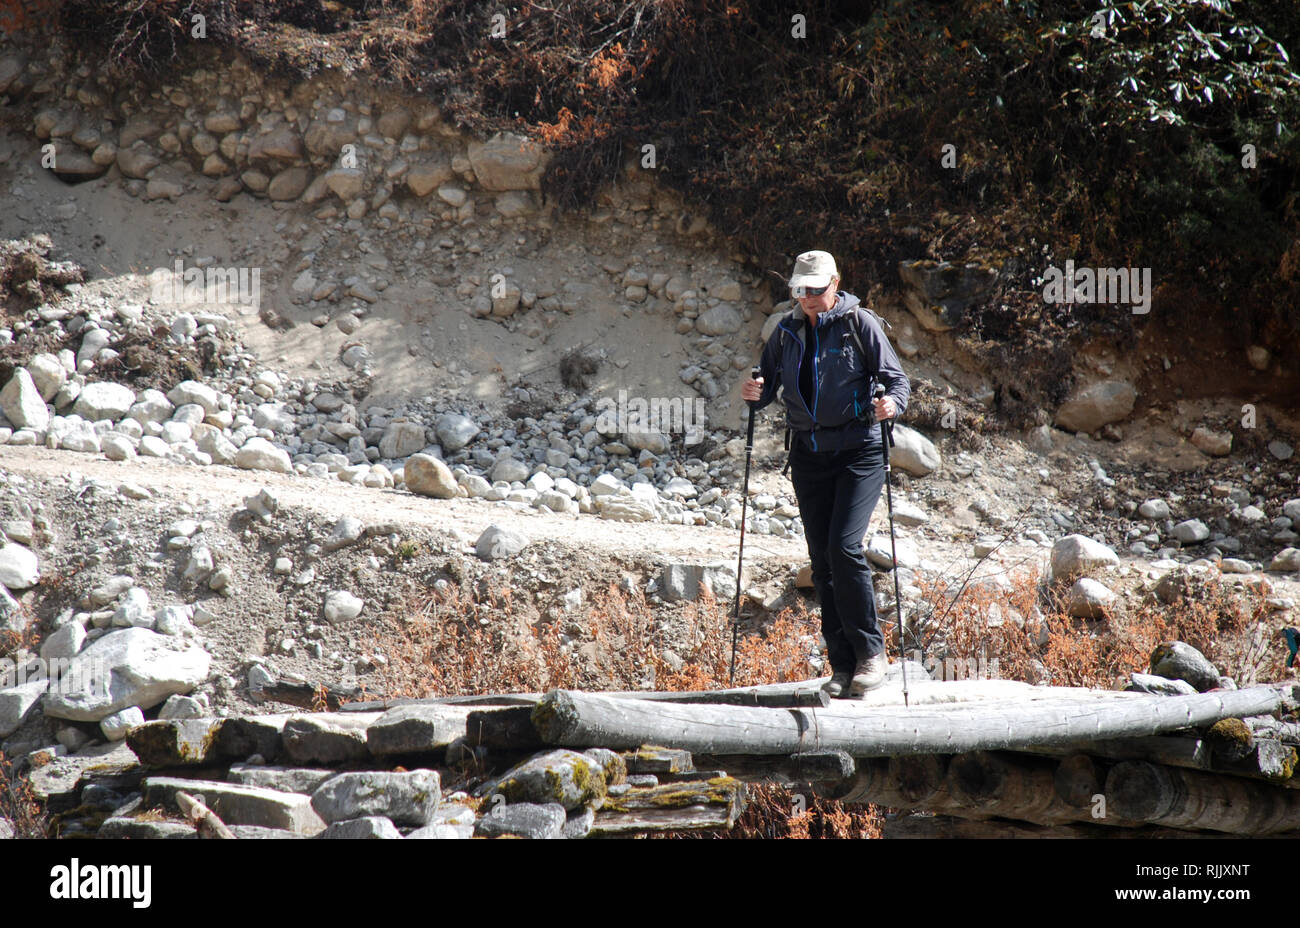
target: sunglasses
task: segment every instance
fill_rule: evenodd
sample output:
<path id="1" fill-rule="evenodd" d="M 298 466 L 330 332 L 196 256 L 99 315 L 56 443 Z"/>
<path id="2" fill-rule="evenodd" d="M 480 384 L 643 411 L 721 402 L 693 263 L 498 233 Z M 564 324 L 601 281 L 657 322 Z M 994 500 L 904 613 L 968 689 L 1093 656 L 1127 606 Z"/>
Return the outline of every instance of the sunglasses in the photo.
<path id="1" fill-rule="evenodd" d="M 829 286 L 817 287 L 795 286 L 791 288 L 792 295 L 796 298 L 813 297 L 823 295 L 829 288 Z"/>

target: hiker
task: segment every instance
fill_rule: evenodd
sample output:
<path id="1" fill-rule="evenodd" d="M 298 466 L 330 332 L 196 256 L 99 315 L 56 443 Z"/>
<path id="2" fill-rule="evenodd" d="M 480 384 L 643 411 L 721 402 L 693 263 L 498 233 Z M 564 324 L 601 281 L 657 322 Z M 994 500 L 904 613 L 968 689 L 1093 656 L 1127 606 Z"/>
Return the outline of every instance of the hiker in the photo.
<path id="1" fill-rule="evenodd" d="M 822 629 L 833 676 L 823 687 L 831 697 L 857 697 L 884 682 L 888 660 L 877 618 L 871 574 L 861 543 L 885 481 L 880 420 L 896 418 L 906 408 L 911 386 L 875 314 L 862 309 L 856 296 L 837 289 L 840 279 L 834 258 L 823 250 L 799 254 L 788 285 L 798 305 L 783 317 L 762 351 L 759 378 L 745 381 L 741 396 L 759 410 L 773 401 L 780 386 L 787 412 L 790 474 L 799 506 L 812 567 L 812 579 L 822 608 Z M 872 400 L 875 384 L 883 384 L 886 393 Z"/>

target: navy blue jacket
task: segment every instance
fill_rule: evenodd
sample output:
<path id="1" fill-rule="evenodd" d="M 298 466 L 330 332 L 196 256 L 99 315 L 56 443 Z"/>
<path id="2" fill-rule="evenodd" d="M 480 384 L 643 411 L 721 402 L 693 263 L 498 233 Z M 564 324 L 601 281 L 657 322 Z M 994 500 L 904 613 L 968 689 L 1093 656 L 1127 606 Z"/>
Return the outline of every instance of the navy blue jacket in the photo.
<path id="1" fill-rule="evenodd" d="M 874 315 L 860 308 L 858 297 L 840 290 L 832 308 L 818 315 L 817 325 L 810 328 L 800 306 L 785 314 L 765 346 L 760 363 L 764 385 L 760 398 L 754 405 L 758 410 L 773 402 L 780 387 L 790 429 L 805 436 L 809 448 L 823 452 L 853 449 L 881 442 L 880 426 L 872 410 L 872 392 L 876 382 L 882 383 L 902 416 L 910 395 L 910 385 L 893 348 Z M 798 387 L 806 337 L 814 340 L 813 400 L 811 407 L 804 401 Z"/>

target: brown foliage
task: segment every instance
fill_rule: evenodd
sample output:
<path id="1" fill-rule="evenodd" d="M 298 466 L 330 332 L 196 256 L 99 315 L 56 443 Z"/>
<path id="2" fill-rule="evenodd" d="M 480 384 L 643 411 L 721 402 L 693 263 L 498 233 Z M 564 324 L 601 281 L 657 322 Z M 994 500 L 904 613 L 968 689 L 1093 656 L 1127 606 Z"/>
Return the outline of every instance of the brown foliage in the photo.
<path id="1" fill-rule="evenodd" d="M 47 838 L 49 824 L 40 802 L 36 797 L 26 777 L 19 776 L 4 754 L 0 751 L 0 820 L 7 820 L 11 823 L 17 838 Z"/>

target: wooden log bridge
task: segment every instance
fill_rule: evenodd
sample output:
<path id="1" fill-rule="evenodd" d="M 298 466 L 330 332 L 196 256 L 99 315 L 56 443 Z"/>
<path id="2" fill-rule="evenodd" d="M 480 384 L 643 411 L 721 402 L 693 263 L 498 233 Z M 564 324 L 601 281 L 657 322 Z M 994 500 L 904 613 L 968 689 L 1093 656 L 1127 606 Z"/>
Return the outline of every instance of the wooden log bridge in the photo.
<path id="1" fill-rule="evenodd" d="M 837 700 L 828 708 L 760 708 L 656 702 L 565 690 L 549 692 L 534 708 L 530 717 L 543 743 L 560 747 L 630 749 L 649 742 L 706 754 L 790 755 L 799 753 L 840 750 L 854 757 L 883 757 L 912 754 L 953 754 L 982 750 L 1019 750 L 1161 734 L 1211 724 L 1225 718 L 1267 714 L 1296 705 L 1290 684 L 1172 697 L 1133 693 L 1069 691 L 1052 700 L 991 699 L 967 704 L 923 704 L 924 690 L 953 685 L 934 681 L 916 684 L 917 704 L 907 708 Z"/>

